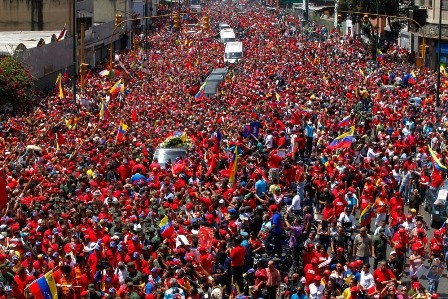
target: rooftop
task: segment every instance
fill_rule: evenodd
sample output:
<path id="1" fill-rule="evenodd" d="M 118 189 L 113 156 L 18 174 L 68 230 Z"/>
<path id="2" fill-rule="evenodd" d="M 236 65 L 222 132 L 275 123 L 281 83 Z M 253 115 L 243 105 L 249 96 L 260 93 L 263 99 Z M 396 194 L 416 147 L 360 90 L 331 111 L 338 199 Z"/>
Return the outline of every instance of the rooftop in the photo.
<path id="1" fill-rule="evenodd" d="M 51 38 L 53 34 L 59 35 L 59 32 L 53 31 L 7 31 L 3 32 L 0 32 L 0 54 L 7 54 L 12 55 L 17 46 L 22 43 L 26 46 L 27 49 L 37 47 L 38 42 L 42 38 L 44 39 L 46 44 L 51 43 Z"/>

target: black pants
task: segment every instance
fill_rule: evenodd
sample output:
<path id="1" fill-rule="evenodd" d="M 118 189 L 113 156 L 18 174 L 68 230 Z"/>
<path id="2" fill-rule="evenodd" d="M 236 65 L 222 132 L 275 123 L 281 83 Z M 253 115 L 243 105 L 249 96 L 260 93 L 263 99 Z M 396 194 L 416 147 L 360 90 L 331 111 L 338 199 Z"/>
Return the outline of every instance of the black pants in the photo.
<path id="1" fill-rule="evenodd" d="M 238 288 L 238 292 L 243 292 L 244 284 L 243 285 L 243 280 L 244 266 L 234 266 L 236 267 L 231 267 L 231 271 L 233 280 L 233 284 L 237 284 L 239 289 Z"/>
<path id="2" fill-rule="evenodd" d="M 306 137 L 306 149 L 307 155 L 310 155 L 312 151 L 313 141 L 313 137 Z"/>
<path id="3" fill-rule="evenodd" d="M 267 296 L 263 299 L 276 299 L 277 289 L 277 287 L 275 286 L 267 286 Z"/>
<path id="4" fill-rule="evenodd" d="M 265 247 L 265 248 L 269 248 L 271 246 L 270 244 L 274 245 L 273 252 L 280 255 L 282 254 L 282 246 L 281 244 L 282 240 L 282 236 L 281 234 L 273 233 L 271 230 L 268 235 L 265 242 L 269 243 Z"/>

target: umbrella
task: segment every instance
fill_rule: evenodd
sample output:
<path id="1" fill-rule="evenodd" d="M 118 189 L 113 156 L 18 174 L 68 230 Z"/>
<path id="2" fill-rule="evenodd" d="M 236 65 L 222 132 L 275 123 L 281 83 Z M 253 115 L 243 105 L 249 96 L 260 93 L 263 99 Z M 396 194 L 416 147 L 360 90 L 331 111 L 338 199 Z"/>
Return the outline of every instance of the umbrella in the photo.
<path id="1" fill-rule="evenodd" d="M 38 146 L 34 145 L 27 145 L 26 148 L 27 150 L 42 151 L 42 148 Z"/>

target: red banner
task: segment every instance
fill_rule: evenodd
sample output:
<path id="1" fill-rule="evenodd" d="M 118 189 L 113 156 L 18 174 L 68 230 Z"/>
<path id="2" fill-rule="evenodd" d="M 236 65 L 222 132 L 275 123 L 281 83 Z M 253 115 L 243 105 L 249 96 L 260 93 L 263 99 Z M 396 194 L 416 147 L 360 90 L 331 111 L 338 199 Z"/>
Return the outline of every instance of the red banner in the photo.
<path id="1" fill-rule="evenodd" d="M 213 228 L 209 228 L 204 226 L 201 226 L 198 233 L 198 239 L 199 247 L 203 246 L 207 248 L 208 249 L 210 249 L 212 245 L 213 233 L 214 233 Z"/>

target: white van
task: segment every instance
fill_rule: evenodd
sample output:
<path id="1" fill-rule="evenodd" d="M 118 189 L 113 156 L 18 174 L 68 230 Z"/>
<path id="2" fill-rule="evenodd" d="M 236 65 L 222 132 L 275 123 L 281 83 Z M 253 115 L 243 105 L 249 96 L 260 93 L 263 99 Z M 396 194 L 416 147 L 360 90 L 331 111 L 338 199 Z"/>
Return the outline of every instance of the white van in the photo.
<path id="1" fill-rule="evenodd" d="M 236 39 L 235 36 L 234 30 L 230 28 L 228 28 L 220 31 L 220 40 L 222 43 L 235 42 Z"/>
<path id="2" fill-rule="evenodd" d="M 242 42 L 228 42 L 226 45 L 224 56 L 224 62 L 232 63 L 232 64 L 243 58 L 243 46 Z"/>

